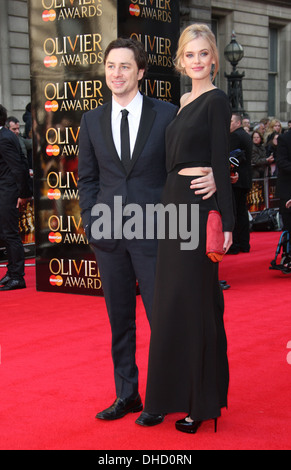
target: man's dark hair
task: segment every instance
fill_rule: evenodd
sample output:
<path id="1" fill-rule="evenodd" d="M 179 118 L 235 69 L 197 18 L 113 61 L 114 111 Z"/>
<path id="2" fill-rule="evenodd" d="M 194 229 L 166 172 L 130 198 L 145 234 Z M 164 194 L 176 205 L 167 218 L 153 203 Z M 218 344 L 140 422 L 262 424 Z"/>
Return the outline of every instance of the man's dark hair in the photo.
<path id="1" fill-rule="evenodd" d="M 0 103 L 0 126 L 4 127 L 7 119 L 7 111 L 5 107 L 3 107 Z"/>
<path id="2" fill-rule="evenodd" d="M 241 114 L 237 112 L 235 112 L 231 114 L 236 117 L 236 121 L 240 121 L 242 124 L 242 119 L 243 119 Z"/>
<path id="3" fill-rule="evenodd" d="M 125 48 L 129 49 L 133 51 L 138 70 L 145 70 L 145 76 L 148 68 L 148 56 L 143 45 L 140 41 L 134 39 L 126 38 L 118 38 L 109 44 L 105 51 L 104 58 L 104 64 L 106 64 L 107 58 L 109 54 L 112 50 L 121 48 Z"/>
<path id="4" fill-rule="evenodd" d="M 6 127 L 10 128 L 9 127 L 10 122 L 14 122 L 12 123 L 17 124 L 19 123 L 19 121 L 16 117 L 12 116 L 8 116 L 10 117 L 7 117 L 6 122 Z"/>

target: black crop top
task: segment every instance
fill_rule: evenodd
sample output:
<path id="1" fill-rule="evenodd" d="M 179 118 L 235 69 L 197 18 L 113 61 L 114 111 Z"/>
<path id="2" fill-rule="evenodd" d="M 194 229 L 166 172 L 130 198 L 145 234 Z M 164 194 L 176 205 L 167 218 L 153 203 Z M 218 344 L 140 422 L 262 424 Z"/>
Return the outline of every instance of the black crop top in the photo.
<path id="1" fill-rule="evenodd" d="M 212 167 L 217 189 L 217 202 L 222 215 L 223 225 L 224 231 L 232 231 L 234 227 L 234 221 L 232 195 L 229 162 L 229 146 L 230 132 L 231 110 L 228 98 L 224 92 L 218 89 L 213 89 L 203 94 L 180 110 L 175 119 L 171 122 L 166 131 L 166 159 L 167 171 L 170 172 L 177 168 L 205 166 Z"/>

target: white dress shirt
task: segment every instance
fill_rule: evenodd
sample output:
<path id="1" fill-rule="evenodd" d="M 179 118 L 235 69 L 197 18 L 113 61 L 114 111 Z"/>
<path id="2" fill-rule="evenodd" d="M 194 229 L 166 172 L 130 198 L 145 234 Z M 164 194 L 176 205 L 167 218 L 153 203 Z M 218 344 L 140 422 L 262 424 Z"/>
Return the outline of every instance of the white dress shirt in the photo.
<path id="1" fill-rule="evenodd" d="M 120 106 L 112 97 L 112 113 L 111 117 L 112 129 L 113 138 L 116 149 L 119 156 L 121 159 L 121 143 L 120 132 L 121 120 L 122 116 L 121 111 L 126 108 L 129 113 L 128 117 L 130 140 L 130 146 L 131 156 L 132 156 L 136 141 L 137 135 L 139 128 L 142 111 L 143 102 L 143 98 L 142 93 L 138 92 L 134 99 L 125 107 Z"/>

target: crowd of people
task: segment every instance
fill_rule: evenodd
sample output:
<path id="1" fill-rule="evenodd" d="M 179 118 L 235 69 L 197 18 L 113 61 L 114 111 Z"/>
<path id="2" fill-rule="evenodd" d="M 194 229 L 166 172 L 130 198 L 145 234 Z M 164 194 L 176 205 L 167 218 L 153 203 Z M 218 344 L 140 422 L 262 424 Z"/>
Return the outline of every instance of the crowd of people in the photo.
<path id="1" fill-rule="evenodd" d="M 288 121 L 287 127 L 285 130 L 279 119 L 274 118 L 272 119 L 263 119 L 258 123 L 251 124 L 251 122 L 248 116 L 243 116 L 242 121 L 242 127 L 251 136 L 253 144 L 251 164 L 252 168 L 252 179 L 263 178 L 266 176 L 278 176 L 278 171 L 276 161 L 278 142 L 278 136 L 288 131 L 291 127 L 291 120 Z"/>
<path id="2" fill-rule="evenodd" d="M 235 204 L 236 224 L 234 231 L 234 241 L 233 245 L 229 251 L 229 254 L 236 254 L 250 251 L 250 220 L 248 199 L 250 198 L 250 190 L 252 189 L 254 181 L 268 177 L 277 177 L 275 196 L 281 199 L 280 181 L 282 180 L 282 175 L 286 170 L 285 165 L 282 169 L 281 154 L 278 156 L 278 148 L 281 136 L 290 134 L 291 124 L 291 120 L 288 121 L 288 127 L 284 129 L 279 119 L 263 119 L 258 123 L 252 124 L 249 116 L 242 116 L 238 114 L 234 114 L 232 119 L 231 128 L 231 150 L 236 151 L 241 150 L 238 154 L 239 165 L 237 169 L 236 179 L 233 183 L 233 191 Z M 284 194 L 284 202 L 280 202 L 280 210 L 283 220 L 283 231 L 286 226 L 286 199 Z M 262 200 L 264 200 L 264 194 L 262 194 Z M 261 210 L 257 206 L 256 211 Z"/>

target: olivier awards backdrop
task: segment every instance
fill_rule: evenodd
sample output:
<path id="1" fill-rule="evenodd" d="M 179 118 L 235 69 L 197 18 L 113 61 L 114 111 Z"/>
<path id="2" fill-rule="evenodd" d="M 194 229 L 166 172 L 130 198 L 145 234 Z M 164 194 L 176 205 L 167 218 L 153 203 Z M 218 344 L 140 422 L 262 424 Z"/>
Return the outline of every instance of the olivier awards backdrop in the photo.
<path id="1" fill-rule="evenodd" d="M 135 38 L 143 42 L 149 55 L 150 69 L 142 91 L 147 95 L 178 104 L 180 95 L 179 78 L 174 74 L 172 61 L 176 50 L 179 33 L 179 2 L 174 0 L 29 0 L 29 7 L 33 138 L 36 271 L 36 288 L 41 291 L 47 291 L 93 295 L 102 295 L 102 286 L 97 263 L 86 239 L 80 214 L 78 190 L 78 138 L 82 114 L 99 106 L 112 98 L 105 84 L 103 60 L 106 46 L 119 36 Z"/>
<path id="2" fill-rule="evenodd" d="M 149 70 L 143 86 L 143 92 L 148 96 L 171 102 L 179 105 L 180 93 L 180 80 L 178 75 L 174 73 L 173 66 L 173 58 L 176 52 L 179 34 L 180 22 L 179 1 L 171 0 L 131 0 L 118 2 L 118 30 L 119 36 L 135 38 L 143 43 L 148 54 L 149 58 Z"/>

